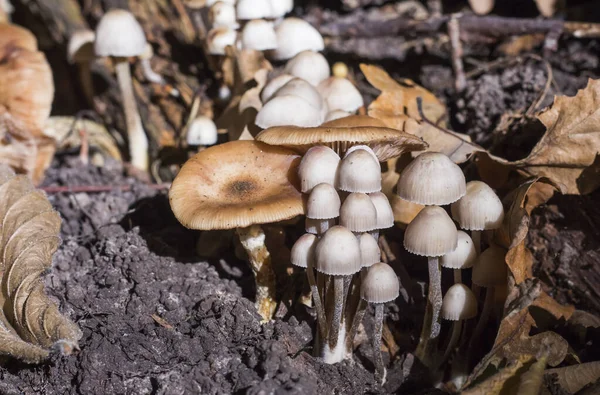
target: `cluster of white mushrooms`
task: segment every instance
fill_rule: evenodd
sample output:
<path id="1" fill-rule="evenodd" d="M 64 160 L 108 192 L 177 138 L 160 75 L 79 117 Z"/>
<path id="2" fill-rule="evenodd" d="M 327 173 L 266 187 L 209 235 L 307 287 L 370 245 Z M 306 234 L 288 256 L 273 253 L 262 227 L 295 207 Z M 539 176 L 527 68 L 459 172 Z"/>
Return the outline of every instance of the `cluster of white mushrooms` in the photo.
<path id="1" fill-rule="evenodd" d="M 386 197 L 381 191 L 381 171 L 378 159 L 369 147 L 358 145 L 350 148 L 341 160 L 337 153 L 330 148 L 323 146 L 311 147 L 304 156 L 298 169 L 301 183 L 301 190 L 307 197 L 305 233 L 293 246 L 291 257 L 293 265 L 306 269 L 317 315 L 318 327 L 315 351 L 327 363 L 336 363 L 351 356 L 354 337 L 364 316 L 367 303 L 374 303 L 376 312 L 376 325 L 373 337 L 378 373 L 384 372 L 379 349 L 383 319 L 383 304 L 393 300 L 399 295 L 399 282 L 392 268 L 381 261 L 381 255 L 377 240 L 379 230 L 393 227 L 394 221 L 392 209 Z"/>

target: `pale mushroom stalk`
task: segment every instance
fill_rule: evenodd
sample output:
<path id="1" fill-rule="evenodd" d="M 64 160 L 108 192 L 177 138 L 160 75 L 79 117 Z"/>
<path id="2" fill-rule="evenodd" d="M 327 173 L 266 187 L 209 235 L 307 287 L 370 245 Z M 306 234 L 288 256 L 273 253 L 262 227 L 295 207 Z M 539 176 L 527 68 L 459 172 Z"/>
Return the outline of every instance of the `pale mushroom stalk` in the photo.
<path id="1" fill-rule="evenodd" d="M 144 130 L 138 110 L 136 101 L 128 62 L 126 58 L 115 58 L 115 67 L 119 85 L 123 98 L 123 103 L 127 127 L 127 131 L 129 143 L 129 147 L 131 159 L 131 163 L 137 168 L 144 170 L 148 170 L 148 140 Z"/>
<path id="2" fill-rule="evenodd" d="M 89 104 L 93 104 L 94 96 L 94 91 L 92 75 L 91 70 L 91 66 L 90 62 L 82 62 L 78 64 L 78 69 L 79 79 L 81 83 L 81 87 L 85 97 L 88 100 Z"/>
<path id="3" fill-rule="evenodd" d="M 440 333 L 440 312 L 442 304 L 441 279 L 441 271 L 438 257 L 428 257 L 429 280 L 428 301 L 432 308 L 432 313 L 430 333 L 429 336 L 432 338 L 437 338 Z"/>
<path id="4" fill-rule="evenodd" d="M 461 269 L 453 269 L 454 282 L 455 284 L 462 283 L 462 274 Z"/>
<path id="5" fill-rule="evenodd" d="M 484 304 L 481 315 L 473 333 L 470 344 L 469 348 L 472 349 L 477 343 L 482 334 L 489 319 L 494 305 L 494 287 L 487 287 L 486 290 L 486 294 Z"/>
<path id="6" fill-rule="evenodd" d="M 260 225 L 254 225 L 244 228 L 238 228 L 237 233 L 241 243 L 247 253 L 251 267 L 255 277 L 256 287 L 256 307 L 264 322 L 269 320 L 265 317 L 272 317 L 277 304 L 275 292 L 276 288 L 276 278 L 271 263 L 271 256 L 265 244 L 265 233 Z"/>
<path id="7" fill-rule="evenodd" d="M 159 74 L 153 70 L 149 59 L 140 59 L 140 62 L 142 69 L 143 74 L 146 80 L 152 83 L 160 84 L 161 85 L 165 84 L 165 81 L 163 77 Z"/>
<path id="8" fill-rule="evenodd" d="M 354 339 L 362 321 L 364 317 L 368 304 L 364 299 L 360 298 L 356 311 L 352 319 L 352 323 L 350 329 L 347 334 L 346 339 L 346 352 L 351 353 L 352 351 Z"/>
<path id="9" fill-rule="evenodd" d="M 383 359 L 381 351 L 381 341 L 383 328 L 384 308 L 384 303 L 377 303 L 374 307 L 375 311 L 375 315 L 374 324 L 375 324 L 372 341 L 373 352 L 373 356 L 376 372 L 376 376 L 381 383 L 385 382 L 386 371 L 383 363 Z"/>
<path id="10" fill-rule="evenodd" d="M 452 323 L 451 335 L 448 344 L 441 361 L 440 360 L 440 365 L 446 362 L 449 358 L 458 343 L 462 329 L 463 321 L 457 320 Z"/>
<path id="11" fill-rule="evenodd" d="M 479 230 L 473 230 L 471 233 L 471 237 L 476 250 L 477 255 L 479 256 L 481 252 L 481 231 Z"/>
<path id="12" fill-rule="evenodd" d="M 306 268 L 307 276 L 311 291 L 314 305 L 317 315 L 317 319 L 319 331 L 322 339 L 327 339 L 327 332 L 325 311 L 323 305 L 321 294 L 319 291 L 319 287 L 314 274 L 314 269 L 312 265 Z"/>
<path id="13" fill-rule="evenodd" d="M 340 334 L 340 329 L 342 320 L 345 289 L 344 285 L 346 276 L 334 276 L 333 280 L 334 298 L 334 305 L 332 314 L 331 325 L 329 329 L 329 337 L 328 341 L 330 349 L 335 349 L 337 345 Z"/>

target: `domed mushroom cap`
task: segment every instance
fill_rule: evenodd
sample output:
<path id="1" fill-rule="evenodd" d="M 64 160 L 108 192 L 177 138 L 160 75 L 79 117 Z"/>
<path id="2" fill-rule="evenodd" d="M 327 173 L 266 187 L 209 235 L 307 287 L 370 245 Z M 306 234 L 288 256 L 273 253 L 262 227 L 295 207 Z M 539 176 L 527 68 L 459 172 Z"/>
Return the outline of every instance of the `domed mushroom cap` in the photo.
<path id="1" fill-rule="evenodd" d="M 362 150 L 355 150 L 344 157 L 339 166 L 337 188 L 343 191 L 369 193 L 381 191 L 381 169 L 379 163 L 370 151 Z"/>
<path id="2" fill-rule="evenodd" d="M 348 79 L 339 77 L 330 77 L 320 82 L 317 88 L 319 92 L 325 99 L 330 110 L 341 110 L 350 112 L 354 112 L 364 105 L 362 96 L 358 90 Z"/>
<path id="3" fill-rule="evenodd" d="M 352 232 L 342 226 L 334 226 L 327 231 L 318 243 L 316 249 L 316 254 L 315 269 L 322 273 L 336 276 L 356 274 L 361 268 L 361 257 L 359 241 Z"/>
<path id="4" fill-rule="evenodd" d="M 495 0 L 469 0 L 469 4 L 474 12 L 475 13 L 479 15 L 485 15 L 490 13 L 494 7 Z"/>
<path id="5" fill-rule="evenodd" d="M 328 62 L 322 54 L 314 51 L 303 51 L 288 61 L 285 67 L 285 72 L 289 74 L 302 79 L 316 87 L 321 82 L 330 76 L 330 68 Z"/>
<path id="6" fill-rule="evenodd" d="M 306 81 L 300 78 L 293 78 L 277 90 L 272 97 L 273 98 L 284 96 L 294 96 L 302 98 L 314 107 L 320 110 L 326 105 L 323 99 L 316 89 Z"/>
<path id="7" fill-rule="evenodd" d="M 381 252 L 377 240 L 373 236 L 368 233 L 362 233 L 359 238 L 359 242 L 361 253 L 361 257 L 362 267 L 370 267 L 375 264 L 381 261 Z"/>
<path id="8" fill-rule="evenodd" d="M 309 149 L 304 155 L 298 169 L 301 182 L 301 191 L 308 194 L 317 184 L 324 183 L 334 185 L 337 177 L 340 158 L 331 148 L 323 146 L 316 146 Z"/>
<path id="9" fill-rule="evenodd" d="M 331 184 L 325 183 L 321 183 L 314 187 L 310 193 L 307 202 L 307 208 L 306 217 L 313 219 L 330 219 L 339 217 L 341 203 L 339 195 L 335 188 Z"/>
<path id="10" fill-rule="evenodd" d="M 37 40 L 31 31 L 17 25 L 9 23 L 0 23 L 0 48 L 6 48 L 10 45 L 14 48 L 19 48 L 34 52 L 38 50 Z"/>
<path id="11" fill-rule="evenodd" d="M 294 76 L 287 74 L 281 74 L 268 82 L 263 89 L 261 93 L 261 101 L 264 103 L 271 99 L 274 94 L 289 81 L 295 78 Z"/>
<path id="12" fill-rule="evenodd" d="M 451 210 L 453 218 L 458 222 L 461 228 L 469 230 L 481 230 L 498 229 L 502 224 L 504 217 L 504 211 L 502 203 L 496 194 L 486 183 L 479 181 L 470 181 L 466 186 L 466 194 L 459 200 L 451 205 Z"/>
<path id="13" fill-rule="evenodd" d="M 304 212 L 297 174 L 297 167 L 301 158 L 289 150 L 253 141 L 233 141 L 203 150 L 186 162 L 173 182 L 169 192 L 170 205 L 177 219 L 188 228 L 206 230 L 240 228 L 255 224 L 270 223 L 292 218 Z"/>
<path id="14" fill-rule="evenodd" d="M 324 49 L 324 42 L 320 33 L 312 26 L 307 22 L 298 18 L 285 18 L 276 28 L 276 33 L 278 42 L 278 46 L 272 56 L 277 60 L 282 60 L 289 59 L 306 50 L 320 51 Z"/>
<path id="15" fill-rule="evenodd" d="M 470 319 L 476 317 L 478 312 L 478 305 L 477 300 L 473 292 L 463 284 L 458 283 L 450 287 L 444 296 L 441 311 L 441 315 L 444 320 L 449 320 L 454 321 Z"/>
<path id="16" fill-rule="evenodd" d="M 237 32 L 231 28 L 225 27 L 217 27 L 210 30 L 207 36 L 207 42 L 208 50 L 211 55 L 225 55 L 225 50 L 227 46 L 235 46 L 237 38 Z"/>
<path id="17" fill-rule="evenodd" d="M 320 124 L 323 118 L 322 111 L 304 99 L 298 96 L 287 95 L 274 97 L 266 103 L 258 113 L 255 121 L 256 125 L 264 129 L 269 128 L 282 128 L 313 127 Z"/>
<path id="18" fill-rule="evenodd" d="M 251 49 L 261 51 L 273 49 L 277 47 L 277 40 L 274 28 L 272 23 L 261 19 L 257 19 L 248 22 L 244 27 L 241 38 L 243 49 Z"/>
<path id="19" fill-rule="evenodd" d="M 233 29 L 236 29 L 240 26 L 237 22 L 235 8 L 234 4 L 229 3 L 221 1 L 218 1 L 211 6 L 209 12 L 209 19 L 211 23 L 212 27 L 225 27 Z"/>
<path id="20" fill-rule="evenodd" d="M 370 193 L 369 196 L 376 209 L 377 213 L 377 229 L 385 229 L 390 228 L 394 226 L 394 215 L 393 210 L 385 194 L 381 192 L 376 192 L 374 193 Z"/>
<path id="21" fill-rule="evenodd" d="M 466 233 L 460 230 L 457 232 L 458 238 L 457 246 L 455 250 L 444 255 L 439 260 L 442 267 L 454 269 L 464 269 L 471 268 L 477 259 L 477 253 L 471 237 Z"/>
<path id="22" fill-rule="evenodd" d="M 398 297 L 400 287 L 398 279 L 393 269 L 385 263 L 379 262 L 369 268 L 361 286 L 361 298 L 370 303 L 386 303 L 394 300 Z"/>
<path id="23" fill-rule="evenodd" d="M 270 0 L 271 11 L 270 18 L 280 18 L 293 10 L 294 2 L 293 0 Z"/>
<path id="24" fill-rule="evenodd" d="M 272 127 L 263 131 L 256 136 L 257 140 L 268 144 L 288 147 L 301 152 L 306 152 L 311 146 L 322 145 L 328 146 L 339 152 L 343 152 L 353 145 L 360 144 L 369 146 L 375 153 L 381 162 L 399 156 L 404 152 L 417 151 L 426 149 L 427 144 L 415 136 L 395 129 L 387 128 L 379 121 L 367 116 L 351 116 L 325 123 L 316 127 L 296 127 L 290 126 Z"/>
<path id="25" fill-rule="evenodd" d="M 504 285 L 507 280 L 507 265 L 505 261 L 506 250 L 496 245 L 493 245 L 481 253 L 473 267 L 472 276 L 473 283 L 482 287 L 490 287 Z"/>
<path id="26" fill-rule="evenodd" d="M 351 193 L 344 201 L 340 210 L 340 224 L 353 232 L 367 232 L 376 229 L 377 223 L 377 214 L 376 209 L 368 195 L 361 193 Z"/>
<path id="27" fill-rule="evenodd" d="M 314 266 L 315 252 L 317 242 L 317 238 L 314 234 L 306 233 L 299 238 L 294 244 L 291 250 L 291 261 L 292 265 L 303 268 L 306 268 L 310 266 Z"/>
<path id="28" fill-rule="evenodd" d="M 406 250 L 413 254 L 430 257 L 438 257 L 450 253 L 456 249 L 458 240 L 457 230 L 452 220 L 448 215 L 445 210 L 437 206 L 429 206 L 422 209 L 419 213 L 407 227 L 404 236 L 404 245 Z"/>
<path id="29" fill-rule="evenodd" d="M 95 52 L 97 56 L 125 57 L 138 56 L 142 54 L 146 48 L 146 38 L 143 29 L 131 12 L 121 9 L 113 9 L 104 14 L 99 23 L 96 29 Z"/>
<path id="30" fill-rule="evenodd" d="M 238 0 L 236 7 L 237 18 L 240 20 L 250 20 L 255 19 L 270 18 L 272 13 L 270 1 L 268 0 Z"/>
<path id="31" fill-rule="evenodd" d="M 186 138 L 188 145 L 193 146 L 204 146 L 216 144 L 218 139 L 218 132 L 217 127 L 213 121 L 213 120 L 205 116 L 198 116 L 190 123 L 187 129 Z"/>
<path id="32" fill-rule="evenodd" d="M 453 162 L 444 154 L 433 152 L 425 152 L 417 157 L 402 171 L 397 188 L 397 192 L 400 197 L 406 200 L 416 203 L 426 205 L 446 205 L 454 202 L 461 198 L 466 193 L 466 183 L 464 175 L 460 167 Z"/>
<path id="33" fill-rule="evenodd" d="M 67 50 L 67 60 L 71 63 L 89 62 L 95 58 L 94 46 L 95 38 L 95 32 L 89 29 L 82 29 L 74 32 L 69 39 Z"/>
<path id="34" fill-rule="evenodd" d="M 353 115 L 350 113 L 345 111 L 339 110 L 334 110 L 329 112 L 326 116 L 325 121 L 326 123 L 350 116 Z"/>

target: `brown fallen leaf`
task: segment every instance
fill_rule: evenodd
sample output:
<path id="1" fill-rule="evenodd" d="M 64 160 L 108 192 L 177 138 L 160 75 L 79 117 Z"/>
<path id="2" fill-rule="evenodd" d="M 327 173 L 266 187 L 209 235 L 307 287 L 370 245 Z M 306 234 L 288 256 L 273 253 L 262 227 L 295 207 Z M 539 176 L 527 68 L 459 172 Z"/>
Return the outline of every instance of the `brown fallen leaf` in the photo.
<path id="1" fill-rule="evenodd" d="M 528 367 L 531 366 L 534 358 L 528 355 L 509 363 L 487 379 L 477 384 L 466 390 L 461 391 L 461 395 L 489 395 L 510 394 L 514 394 L 517 389 L 518 378 L 526 372 Z"/>
<path id="2" fill-rule="evenodd" d="M 596 189 L 600 184 L 600 80 L 589 80 L 586 88 L 578 91 L 575 97 L 556 96 L 552 106 L 538 115 L 537 117 L 547 129 L 544 135 L 526 158 L 512 162 L 496 156 L 489 154 L 490 159 L 498 165 L 507 169 L 513 169 L 527 176 L 546 177 L 559 186 L 562 193 L 569 194 L 587 194 Z"/>
<path id="3" fill-rule="evenodd" d="M 600 361 L 592 362 L 552 369 L 546 369 L 545 374 L 546 378 L 554 381 L 559 384 L 561 388 L 569 394 L 575 394 L 588 385 L 595 382 L 600 379 Z"/>
<path id="4" fill-rule="evenodd" d="M 59 310 L 44 292 L 44 285 L 42 275 L 51 266 L 53 254 L 59 246 L 60 216 L 53 210 L 44 193 L 36 190 L 30 180 L 24 176 L 17 176 L 8 166 L 0 165 L 0 221 L 2 225 L 0 232 L 0 254 L 3 258 L 0 268 L 2 274 L 0 300 L 2 307 L 0 318 L 0 354 L 7 355 L 28 363 L 38 363 L 47 358 L 50 348 L 57 348 L 64 354 L 69 354 L 78 347 L 77 344 L 82 335 L 80 330 L 72 321 L 60 314 Z"/>

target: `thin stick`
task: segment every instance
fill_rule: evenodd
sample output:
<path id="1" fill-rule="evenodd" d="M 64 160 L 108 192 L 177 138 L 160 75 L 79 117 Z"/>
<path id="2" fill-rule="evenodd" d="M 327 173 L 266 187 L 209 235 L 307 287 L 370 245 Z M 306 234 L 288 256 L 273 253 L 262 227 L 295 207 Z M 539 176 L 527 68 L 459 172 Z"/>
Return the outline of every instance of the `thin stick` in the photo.
<path id="1" fill-rule="evenodd" d="M 455 75 L 455 87 L 457 92 L 462 92 L 466 87 L 466 79 L 464 71 L 464 67 L 462 58 L 463 56 L 463 49 L 460 34 L 459 18 L 454 15 L 447 24 L 448 33 L 450 40 L 452 51 L 452 63 Z"/>

